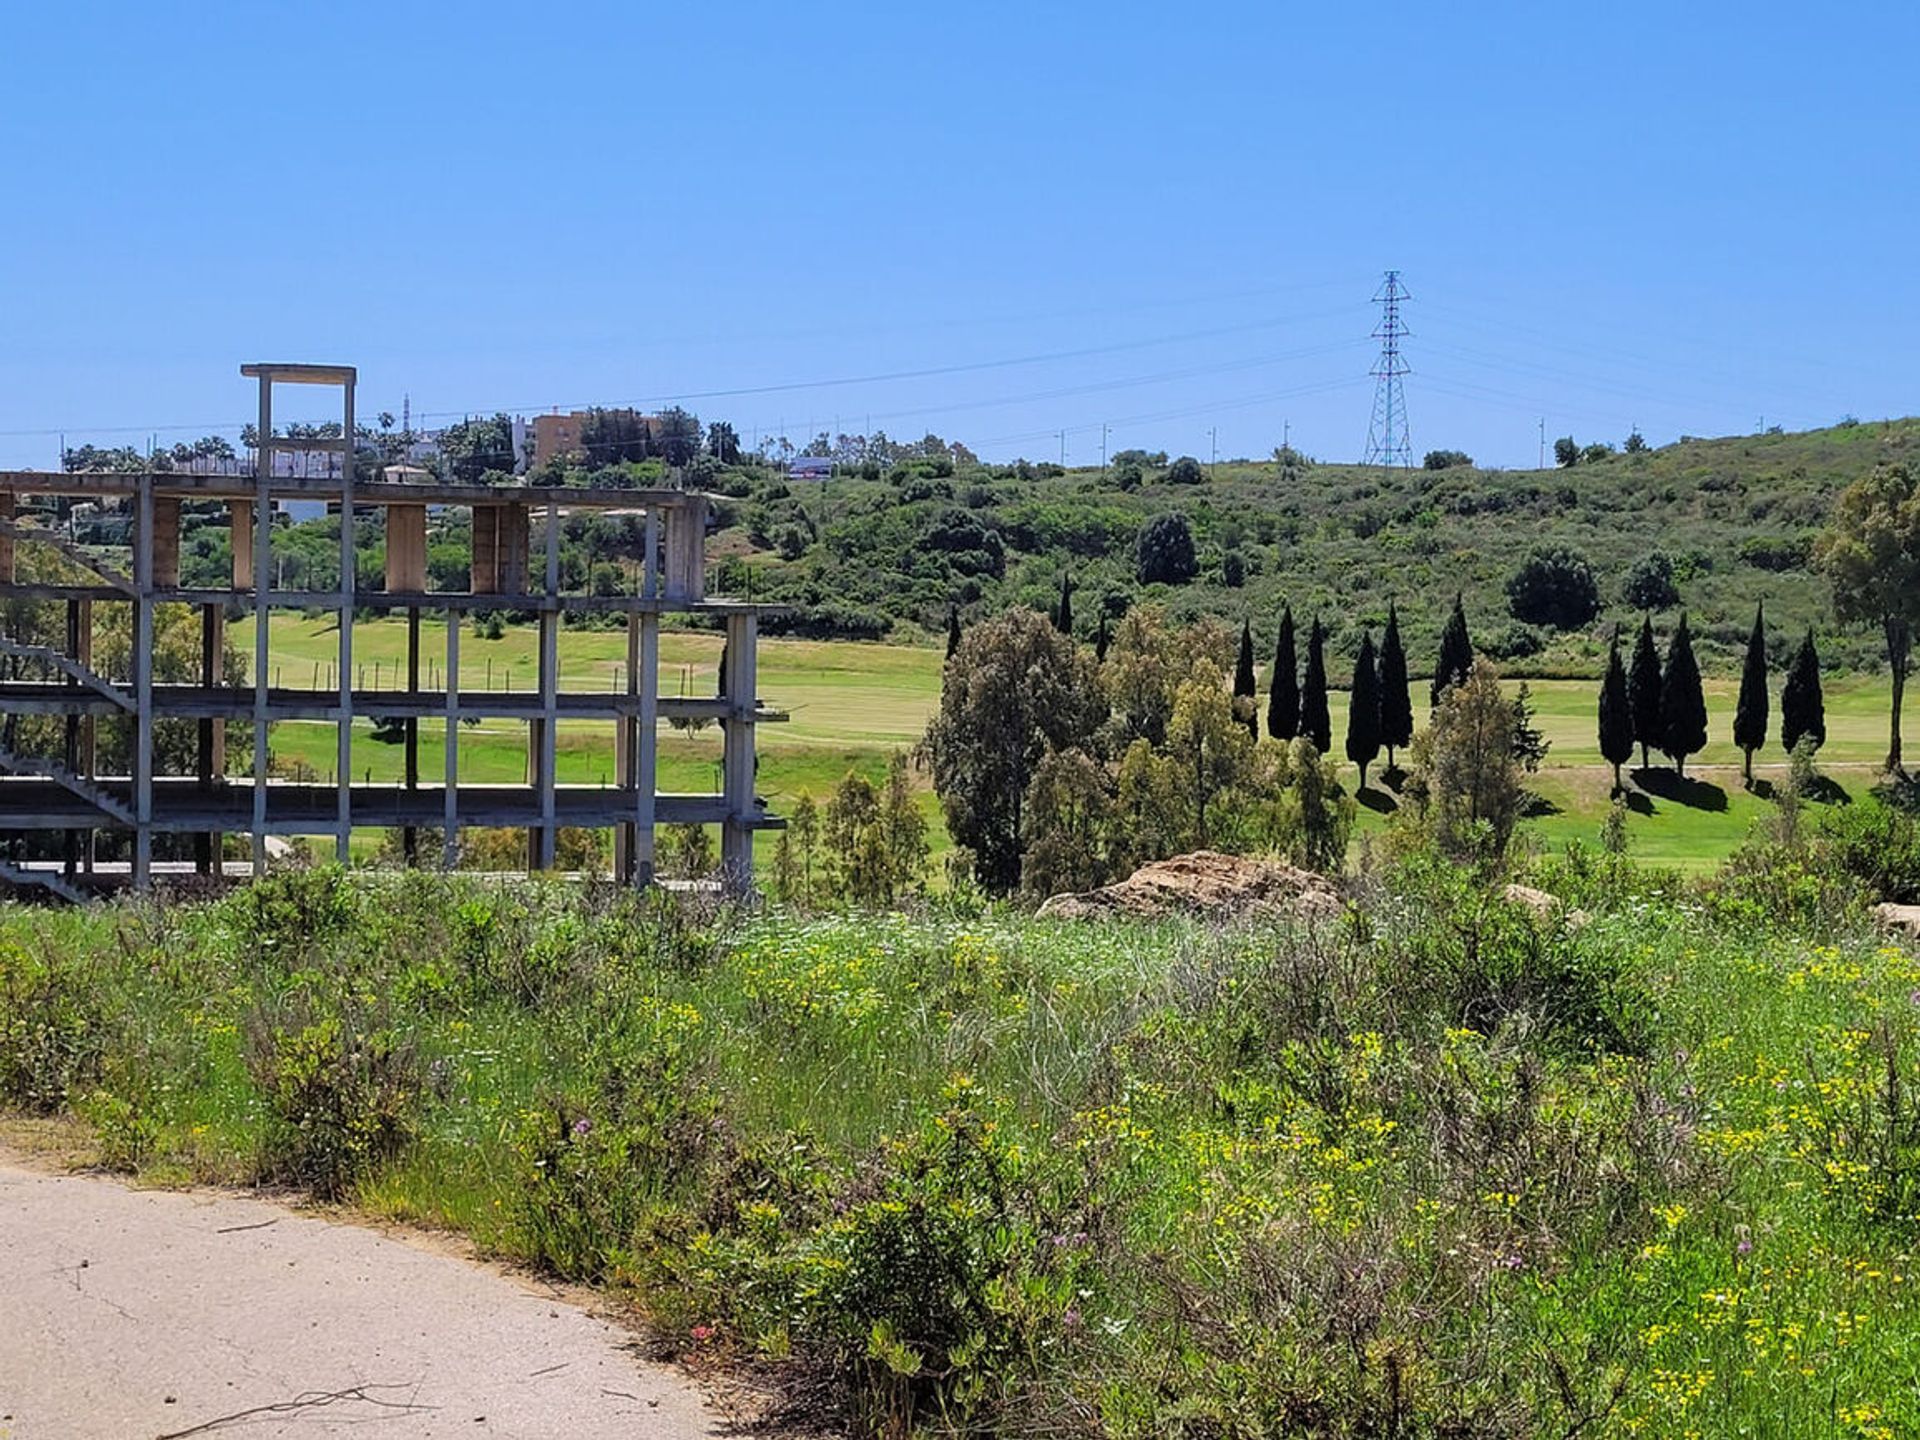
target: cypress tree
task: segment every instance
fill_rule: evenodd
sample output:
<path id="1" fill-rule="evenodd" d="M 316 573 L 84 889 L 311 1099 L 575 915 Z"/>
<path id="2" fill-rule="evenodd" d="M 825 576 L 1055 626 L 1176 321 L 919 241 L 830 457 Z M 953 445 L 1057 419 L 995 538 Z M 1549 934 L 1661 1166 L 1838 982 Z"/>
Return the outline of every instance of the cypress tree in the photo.
<path id="1" fill-rule="evenodd" d="M 1464 682 L 1470 673 L 1473 662 L 1473 652 L 1461 596 L 1457 591 L 1453 608 L 1443 629 L 1438 659 L 1431 689 L 1431 704 L 1437 709 L 1445 689 L 1451 685 Z"/>
<path id="2" fill-rule="evenodd" d="M 1664 738 L 1661 748 L 1673 762 L 1677 773 L 1683 774 L 1686 757 L 1704 748 L 1708 737 L 1708 718 L 1699 670 L 1693 652 L 1687 617 L 1683 611 L 1669 647 L 1661 694 L 1661 703 Z"/>
<path id="3" fill-rule="evenodd" d="M 1366 789 L 1367 769 L 1380 752 L 1382 703 L 1381 682 L 1371 634 L 1363 633 L 1363 640 L 1356 662 L 1351 690 L 1346 745 L 1347 757 L 1359 767 L 1359 788 Z"/>
<path id="4" fill-rule="evenodd" d="M 1607 668 L 1599 695 L 1598 730 L 1599 747 L 1603 757 L 1614 767 L 1614 792 L 1622 789 L 1621 768 L 1633 755 L 1634 735 L 1626 672 L 1620 660 L 1617 628 L 1611 645 Z"/>
<path id="5" fill-rule="evenodd" d="M 1244 700 L 1244 708 L 1247 724 L 1256 741 L 1258 737 L 1258 725 L 1256 708 L 1254 702 L 1257 694 L 1253 642 L 1249 621 L 1243 619 L 1243 628 L 1240 640 L 1232 690 L 1238 710 L 1242 708 L 1240 702 Z"/>
<path id="6" fill-rule="evenodd" d="M 1104 609 L 1100 612 L 1094 644 L 1096 661 L 1104 664 L 1110 641 L 1108 619 Z"/>
<path id="7" fill-rule="evenodd" d="M 1747 646 L 1733 727 L 1733 739 L 1744 755 L 1744 781 L 1750 788 L 1753 780 L 1752 766 L 1754 753 L 1765 746 L 1769 722 L 1768 667 L 1763 606 L 1757 606 L 1755 619 Z"/>
<path id="8" fill-rule="evenodd" d="M 1304 680 L 1301 695 L 1299 733 L 1309 740 L 1322 755 L 1330 753 L 1331 731 L 1324 652 L 1326 633 L 1317 614 L 1310 627 Z"/>
<path id="9" fill-rule="evenodd" d="M 1063 573 L 1058 603 L 1052 617 L 1054 628 L 1061 633 L 1070 636 L 1073 632 L 1073 617 L 1071 603 L 1073 584 L 1070 573 Z"/>
<path id="10" fill-rule="evenodd" d="M 960 645 L 961 629 L 957 605 L 949 604 L 947 623 L 946 656 L 950 660 Z"/>
<path id="11" fill-rule="evenodd" d="M 1389 769 L 1393 769 L 1395 749 L 1411 743 L 1413 730 L 1413 719 L 1406 658 L 1399 630 L 1396 607 L 1390 602 L 1389 616 L 1379 655 L 1380 740 L 1387 752 Z"/>
<path id="12" fill-rule="evenodd" d="M 1283 608 L 1270 683 L 1270 699 L 1267 718 L 1267 729 L 1270 736 L 1281 741 L 1292 741 L 1299 734 L 1300 702 L 1294 621 L 1290 606 Z"/>
<path id="13" fill-rule="evenodd" d="M 1640 748 L 1643 769 L 1649 765 L 1648 747 L 1661 745 L 1664 739 L 1661 705 L 1662 687 L 1662 670 L 1649 616 L 1643 616 L 1643 624 L 1635 645 L 1628 672 L 1627 691 L 1633 738 Z"/>
<path id="14" fill-rule="evenodd" d="M 1810 627 L 1788 669 L 1781 702 L 1781 744 L 1791 753 L 1803 739 L 1810 739 L 1815 750 L 1823 746 L 1826 736 L 1823 695 L 1818 655 L 1813 632 Z"/>

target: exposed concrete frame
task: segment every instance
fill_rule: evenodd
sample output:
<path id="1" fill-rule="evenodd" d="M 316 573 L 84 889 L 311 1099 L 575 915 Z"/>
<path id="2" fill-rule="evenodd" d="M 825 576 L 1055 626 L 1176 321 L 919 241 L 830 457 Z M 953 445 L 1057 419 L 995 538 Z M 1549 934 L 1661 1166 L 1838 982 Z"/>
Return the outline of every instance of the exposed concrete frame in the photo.
<path id="1" fill-rule="evenodd" d="M 355 824 L 402 827 L 411 864 L 417 826 L 440 824 L 445 866 L 457 864 L 462 823 L 524 827 L 529 868 L 552 868 L 562 825 L 612 826 L 618 876 L 640 886 L 653 881 L 657 823 L 719 824 L 724 880 L 738 889 L 751 885 L 753 835 L 781 823 L 754 795 L 756 724 L 786 718 L 757 701 L 758 615 L 781 608 L 707 596 L 705 550 L 709 497 L 686 489 L 541 488 L 358 479 L 353 472 L 357 373 L 351 366 L 243 365 L 242 374 L 257 381 L 259 443 L 252 475 L 0 473 L 0 598 L 66 602 L 69 637 L 59 653 L 6 643 L 47 662 L 48 679 L 0 683 L 0 704 L 25 712 L 66 716 L 65 764 L 0 773 L 0 834 L 61 827 L 71 832 L 60 883 L 93 875 L 95 835 L 131 829 L 133 860 L 123 877 L 102 872 L 97 883 L 152 881 L 154 834 L 195 834 L 200 868 L 219 872 L 222 834 L 249 833 L 254 873 L 265 871 L 269 834 L 332 834 L 345 862 Z M 117 576 L 88 556 L 107 584 L 20 583 L 12 565 L 17 543 L 70 544 L 15 521 L 21 496 L 125 497 L 134 508 L 132 575 Z M 567 595 L 560 586 L 559 541 L 565 515 L 593 509 L 644 512 L 645 553 L 635 595 Z M 495 608 L 533 612 L 539 627 L 539 671 L 532 693 L 462 692 L 459 632 L 467 613 Z M 275 590 L 272 545 L 274 502 L 299 498 L 338 504 L 340 581 L 332 591 Z M 728 637 L 721 696 L 663 698 L 658 676 L 661 616 L 673 612 L 717 615 Z M 332 608 L 339 618 L 338 683 L 327 692 L 276 685 L 269 622 L 275 608 Z M 628 639 L 625 687 L 594 693 L 561 690 L 558 637 L 567 613 L 625 613 Z M 723 736 L 719 795 L 658 793 L 658 723 L 663 716 L 718 719 Z M 524 787 L 460 785 L 461 721 L 483 715 L 510 716 L 528 723 L 528 768 Z M 235 545 L 229 588 L 184 588 L 178 573 L 182 503 L 226 501 Z M 288 718 L 327 719 L 336 725 L 336 771 L 325 787 L 276 780 L 270 776 L 270 725 Z M 404 689 L 363 689 L 353 661 L 358 610 L 406 612 L 409 639 Z M 612 789 L 557 784 L 558 726 L 563 717 L 614 721 L 617 781 Z M 431 591 L 425 561 L 428 506 L 472 506 L 475 555 L 467 590 Z M 273 436 L 274 387 L 291 383 L 339 388 L 343 439 L 290 441 Z M 186 602 L 201 609 L 201 655 L 195 684 L 156 684 L 153 666 L 155 605 Z M 352 724 L 363 714 L 398 717 L 406 728 L 405 783 L 401 787 L 353 783 Z M 91 671 L 94 601 L 130 604 L 134 647 L 127 691 Z M 357 591 L 355 508 L 384 508 L 389 532 L 385 590 Z M 154 728 L 159 719 L 195 719 L 199 738 L 192 775 L 154 774 Z M 256 619 L 250 681 L 235 687 L 219 671 L 227 608 L 251 609 Z M 95 776 L 96 721 L 132 712 L 132 773 L 123 779 Z M 447 615 L 446 677 L 438 689 L 420 686 L 421 611 Z M 418 722 L 431 715 L 445 722 L 445 778 L 438 791 L 419 785 Z M 253 721 L 252 775 L 244 791 L 225 776 L 224 725 L 235 718 Z M 339 455 L 337 475 L 276 475 L 275 456 L 295 450 Z M 530 517 L 536 504 L 544 511 L 544 565 L 533 573 Z"/>

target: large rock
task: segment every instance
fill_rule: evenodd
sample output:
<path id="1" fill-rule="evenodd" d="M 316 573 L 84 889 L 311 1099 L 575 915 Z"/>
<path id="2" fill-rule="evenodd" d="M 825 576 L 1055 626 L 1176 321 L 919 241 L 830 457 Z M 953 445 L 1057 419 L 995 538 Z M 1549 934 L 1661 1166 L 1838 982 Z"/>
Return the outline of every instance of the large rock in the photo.
<path id="1" fill-rule="evenodd" d="M 1920 941 L 1920 905 L 1887 903 L 1880 903 L 1875 908 L 1875 916 L 1884 928 Z"/>
<path id="2" fill-rule="evenodd" d="M 1587 923 L 1589 917 L 1582 910 L 1568 908 L 1564 901 L 1548 892 L 1516 883 L 1509 883 L 1504 890 L 1505 897 L 1509 902 L 1527 909 L 1540 920 L 1552 920 L 1564 917 L 1570 928 L 1578 928 Z"/>
<path id="3" fill-rule="evenodd" d="M 1150 918 L 1176 913 L 1215 915 L 1294 915 L 1317 919 L 1337 916 L 1343 907 L 1338 892 L 1326 877 L 1275 861 L 1201 851 L 1145 864 L 1126 879 L 1093 891 L 1052 896 L 1037 911 L 1043 917 L 1080 919 L 1115 915 Z"/>

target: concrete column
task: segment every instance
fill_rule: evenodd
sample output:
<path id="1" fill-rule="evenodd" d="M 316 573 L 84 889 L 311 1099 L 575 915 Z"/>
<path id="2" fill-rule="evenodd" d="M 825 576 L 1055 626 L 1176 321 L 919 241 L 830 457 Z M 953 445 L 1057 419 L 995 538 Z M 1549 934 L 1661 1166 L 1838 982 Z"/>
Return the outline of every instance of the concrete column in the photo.
<path id="1" fill-rule="evenodd" d="M 450 608 L 447 612 L 447 636 L 445 702 L 445 775 L 443 829 L 443 866 L 448 872 L 456 868 L 459 854 L 457 793 L 460 714 L 459 649 L 462 615 Z"/>
<path id="2" fill-rule="evenodd" d="M 159 588 L 173 588 L 179 585 L 179 555 L 181 503 L 177 496 L 155 495 L 154 500 L 153 585 Z"/>
<path id="3" fill-rule="evenodd" d="M 751 888 L 754 832 L 749 823 L 753 815 L 755 756 L 753 715 L 757 685 L 757 617 L 750 611 L 728 614 L 725 689 L 729 711 L 723 718 L 723 786 L 727 815 L 722 834 L 723 879 L 730 888 L 742 891 Z"/>
<path id="4" fill-rule="evenodd" d="M 207 693 L 214 693 L 221 685 L 225 610 L 218 603 L 201 606 L 201 688 Z M 225 773 L 225 721 L 209 717 L 198 720 L 197 773 L 198 787 L 203 793 L 212 791 Z M 196 835 L 196 869 L 203 875 L 219 874 L 222 837 L 217 830 Z"/>
<path id="5" fill-rule="evenodd" d="M 132 665 L 136 708 L 133 779 L 136 825 L 132 878 L 135 889 L 146 889 L 151 879 L 152 843 L 152 780 L 153 724 L 152 663 L 154 635 L 152 591 L 154 572 L 154 524 L 155 510 L 152 477 L 144 474 L 138 483 L 134 549 L 134 576 L 135 584 Z"/>
<path id="6" fill-rule="evenodd" d="M 560 527 L 557 500 L 549 498 L 546 509 L 546 548 L 543 581 L 543 608 L 540 615 L 539 687 L 543 718 L 538 727 L 540 738 L 537 750 L 540 815 L 537 864 L 543 870 L 554 867 L 557 847 L 557 797 L 556 792 L 558 697 L 558 641 L 561 625 L 559 602 L 559 549 Z M 526 507 L 516 507 L 525 523 Z"/>
<path id="7" fill-rule="evenodd" d="M 498 588 L 501 593 L 523 595 L 529 592 L 528 557 L 529 535 L 529 510 L 525 504 L 507 504 L 499 507 L 498 564 Z"/>
<path id="8" fill-rule="evenodd" d="M 401 593 L 424 592 L 427 587 L 426 538 L 426 508 L 424 504 L 398 504 L 386 506 L 385 539 L 385 582 L 387 591 Z"/>
<path id="9" fill-rule="evenodd" d="M 354 480 L 355 388 L 351 380 L 343 384 L 343 432 L 345 445 L 342 457 L 340 555 L 339 659 L 339 711 L 337 732 L 338 776 L 336 857 L 343 866 L 350 859 L 353 697 L 352 693 L 355 575 Z"/>
<path id="10" fill-rule="evenodd" d="M 97 719 L 89 714 L 79 719 L 77 756 L 70 766 L 75 772 L 90 780 L 96 777 L 97 738 Z M 75 636 L 74 656 L 81 667 L 92 669 L 93 631 L 93 600 L 83 599 L 77 602 L 77 632 Z M 93 873 L 96 847 L 96 832 L 90 828 L 83 836 L 81 861 L 85 872 Z"/>
<path id="11" fill-rule="evenodd" d="M 624 791 L 632 788 L 636 771 L 638 722 L 636 714 L 626 713 L 616 723 L 616 787 Z M 635 823 L 631 819 L 615 828 L 615 878 L 623 882 L 631 882 L 634 872 L 635 848 Z M 639 695 L 640 639 L 640 615 L 631 611 L 627 618 L 627 694 L 630 701 Z"/>
<path id="12" fill-rule="evenodd" d="M 420 675 L 420 635 L 421 619 L 418 607 L 408 606 L 407 692 L 410 701 L 418 701 Z M 404 743 L 404 786 L 409 791 L 417 790 L 419 784 L 418 719 L 417 714 L 409 714 L 403 723 Z M 415 826 L 403 826 L 403 855 L 406 863 L 410 868 L 418 864 L 418 838 Z"/>
<path id="13" fill-rule="evenodd" d="M 255 496 L 248 515 L 253 560 L 249 570 L 255 629 L 254 664 L 252 831 L 253 872 L 258 877 L 266 872 L 269 750 L 268 739 L 269 664 L 272 502 L 270 488 L 274 454 L 268 442 L 272 434 L 272 380 L 264 374 L 259 378 Z M 236 558 L 236 577 L 240 569 Z"/>
<path id="14" fill-rule="evenodd" d="M 15 580 L 15 541 L 11 535 L 0 532 L 0 584 L 12 584 Z M 13 522 L 16 518 L 16 497 L 12 491 L 0 491 L 0 521 Z"/>
<path id="15" fill-rule="evenodd" d="M 473 594 L 493 594 L 499 592 L 499 536 L 501 507 L 496 505 L 475 505 L 472 510 L 471 530 L 472 544 L 469 589 Z"/>
<path id="16" fill-rule="evenodd" d="M 666 575 L 665 598 L 676 602 L 697 603 L 705 597 L 705 572 L 704 535 L 707 505 L 704 496 L 689 496 L 685 501 L 670 508 L 666 516 Z"/>
<path id="17" fill-rule="evenodd" d="M 659 635 L 660 616 L 652 611 L 639 614 L 639 649 L 637 671 L 639 678 L 639 699 L 634 756 L 633 783 L 635 795 L 635 818 L 633 852 L 633 878 L 635 885 L 650 885 L 653 880 L 655 853 L 655 812 L 656 808 Z"/>
<path id="18" fill-rule="evenodd" d="M 253 521 L 254 505 L 251 500 L 231 500 L 229 504 L 230 519 L 231 587 L 237 591 L 251 589 L 253 582 L 254 565 L 253 544 Z"/>

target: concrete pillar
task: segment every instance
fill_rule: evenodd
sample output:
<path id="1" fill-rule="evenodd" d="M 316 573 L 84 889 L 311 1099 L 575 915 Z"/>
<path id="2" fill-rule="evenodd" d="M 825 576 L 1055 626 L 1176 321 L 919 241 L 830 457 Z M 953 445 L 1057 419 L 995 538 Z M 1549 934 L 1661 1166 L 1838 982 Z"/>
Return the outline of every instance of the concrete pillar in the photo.
<path id="1" fill-rule="evenodd" d="M 730 711 L 723 717 L 723 788 L 727 814 L 722 833 L 722 878 L 729 888 L 741 891 L 751 889 L 754 832 L 749 823 L 754 813 L 755 746 L 753 717 L 757 685 L 757 618 L 751 611 L 728 614 L 725 689 Z"/>
<path id="2" fill-rule="evenodd" d="M 499 592 L 498 542 L 501 507 L 496 505 L 475 505 L 472 510 L 471 534 L 472 542 L 469 588 L 473 594 L 493 594 Z"/>
<path id="3" fill-rule="evenodd" d="M 456 868 L 459 854 L 457 789 L 460 716 L 459 645 L 462 615 L 450 608 L 447 613 L 447 635 L 445 701 L 445 777 L 443 799 L 443 865 L 448 872 Z"/>
<path id="4" fill-rule="evenodd" d="M 231 587 L 238 591 L 252 588 L 254 571 L 253 516 L 254 506 L 252 500 L 236 500 L 229 501 L 230 521 L 230 547 L 232 556 Z"/>
<path id="5" fill-rule="evenodd" d="M 15 541 L 11 535 L 0 532 L 0 584 L 12 584 L 15 580 Z M 16 497 L 12 491 L 0 491 L 0 520 L 11 522 L 16 519 Z"/>
<path id="6" fill-rule="evenodd" d="M 211 694 L 221 685 L 225 610 L 218 603 L 201 606 L 201 688 Z M 203 718 L 198 721 L 197 777 L 199 789 L 203 792 L 211 791 L 225 774 L 225 721 L 217 718 Z M 222 837 L 218 831 L 196 835 L 196 869 L 203 875 L 219 874 L 220 870 Z"/>
<path id="7" fill-rule="evenodd" d="M 635 800 L 635 819 L 633 849 L 633 879 L 636 886 L 652 884 L 655 854 L 659 639 L 659 614 L 647 611 L 639 615 L 639 648 L 637 670 L 639 677 L 639 706 L 636 727 L 633 776 Z"/>
<path id="8" fill-rule="evenodd" d="M 132 877 L 134 889 L 146 889 L 151 879 L 153 723 L 152 665 L 154 634 L 153 612 L 155 503 L 151 476 L 141 476 L 137 492 L 137 513 L 134 531 L 134 577 L 132 670 L 135 701 L 135 740 L 132 775 L 136 824 Z"/>
<path id="9" fill-rule="evenodd" d="M 342 460 L 340 522 L 339 711 L 337 735 L 338 773 L 336 857 L 344 867 L 350 860 L 353 702 L 352 691 L 356 561 L 354 515 L 354 487 L 355 385 L 350 379 L 343 386 L 343 436 L 347 438 Z"/>
<path id="10" fill-rule="evenodd" d="M 693 495 L 666 511 L 666 557 L 665 598 L 676 602 L 697 603 L 705 598 L 705 553 L 704 546 L 707 505 L 704 496 Z"/>
<path id="11" fill-rule="evenodd" d="M 498 588 L 501 593 L 520 595 L 528 593 L 529 508 L 522 504 L 508 504 L 499 508 L 498 559 Z"/>
<path id="12" fill-rule="evenodd" d="M 178 497 L 156 494 L 152 500 L 154 525 L 152 562 L 153 568 L 153 585 L 158 588 L 173 588 L 179 585 L 179 554 L 181 503 Z"/>
<path id="13" fill-rule="evenodd" d="M 403 593 L 423 592 L 427 589 L 426 536 L 426 508 L 424 504 L 398 504 L 386 506 L 386 537 L 385 582 L 387 591 Z"/>

